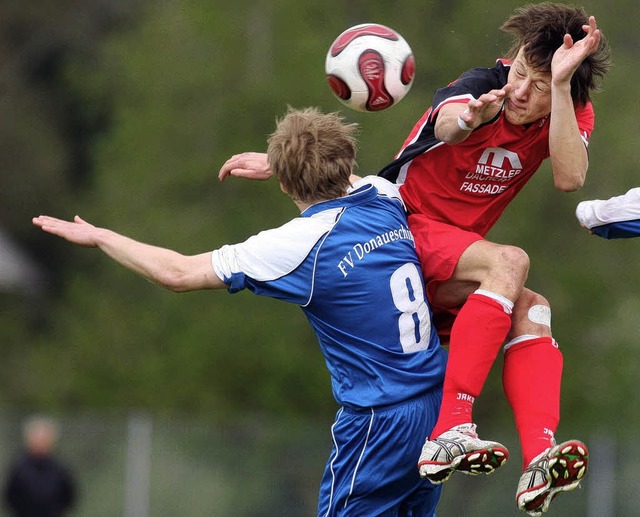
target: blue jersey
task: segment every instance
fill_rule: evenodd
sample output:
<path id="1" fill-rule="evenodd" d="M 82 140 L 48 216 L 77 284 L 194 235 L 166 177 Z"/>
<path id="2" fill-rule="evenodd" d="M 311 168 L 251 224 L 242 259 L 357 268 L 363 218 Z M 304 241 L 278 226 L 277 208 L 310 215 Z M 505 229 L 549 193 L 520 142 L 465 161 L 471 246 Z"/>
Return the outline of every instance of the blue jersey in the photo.
<path id="1" fill-rule="evenodd" d="M 412 235 L 408 229 L 404 206 L 394 185 L 380 177 L 367 177 L 356 184 L 348 196 L 311 205 L 297 218 L 278 228 L 264 231 L 239 244 L 224 246 L 211 254 L 215 273 L 228 284 L 231 293 L 247 288 L 256 294 L 272 297 L 299 305 L 313 327 L 331 375 L 333 394 L 340 405 L 356 408 L 373 407 L 398 403 L 412 398 L 440 385 L 443 381 L 446 355 L 431 324 L 431 312 L 425 297 L 424 285 Z"/>
<path id="2" fill-rule="evenodd" d="M 629 190 L 624 194 L 603 200 L 592 200 L 580 202 L 576 209 L 576 215 L 581 225 L 588 229 L 595 235 L 608 239 L 628 238 L 640 236 L 640 188 L 636 187 Z"/>

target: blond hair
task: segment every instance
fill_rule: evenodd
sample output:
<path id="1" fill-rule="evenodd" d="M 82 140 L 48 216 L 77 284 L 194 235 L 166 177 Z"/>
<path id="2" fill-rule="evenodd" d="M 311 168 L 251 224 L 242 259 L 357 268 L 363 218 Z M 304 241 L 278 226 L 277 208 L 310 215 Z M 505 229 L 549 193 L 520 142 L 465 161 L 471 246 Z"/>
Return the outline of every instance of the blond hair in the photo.
<path id="1" fill-rule="evenodd" d="M 307 108 L 300 110 L 289 107 L 286 115 L 278 121 L 274 132 L 269 136 L 267 153 L 269 164 L 274 175 L 289 195 L 295 200 L 303 202 L 313 202 L 332 199 L 344 196 L 350 184 L 349 179 L 355 165 L 357 142 L 355 136 L 359 126 L 354 123 L 346 123 L 343 117 L 337 112 L 324 114 L 317 108 Z"/>

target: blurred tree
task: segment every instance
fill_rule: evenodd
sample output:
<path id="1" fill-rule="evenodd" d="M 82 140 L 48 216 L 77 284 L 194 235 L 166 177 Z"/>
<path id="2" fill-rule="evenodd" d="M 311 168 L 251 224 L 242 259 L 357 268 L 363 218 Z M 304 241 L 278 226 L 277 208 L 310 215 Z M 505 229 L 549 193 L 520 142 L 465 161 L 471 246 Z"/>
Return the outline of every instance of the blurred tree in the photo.
<path id="1" fill-rule="evenodd" d="M 220 185 L 215 178 L 219 167 L 232 153 L 265 149 L 265 139 L 287 106 L 317 105 L 326 110 L 346 110 L 332 96 L 324 80 L 323 63 L 328 44 L 346 27 L 366 21 L 381 22 L 400 31 L 413 48 L 417 63 L 417 79 L 408 97 L 390 111 L 371 115 L 345 111 L 346 117 L 361 124 L 360 174 L 374 173 L 391 158 L 437 89 L 471 66 L 491 66 L 509 45 L 498 26 L 520 2 L 408 0 L 394 3 L 335 0 L 313 2 L 142 0 L 135 2 L 95 0 L 80 7 L 76 2 L 41 3 L 40 10 L 14 1 L 0 21 L 0 50 L 6 94 L 0 106 L 0 165 L 3 171 L 0 193 L 0 221 L 35 252 L 60 287 L 46 307 L 47 328 L 34 328 L 16 317 L 38 309 L 3 299 L 0 317 L 7 350 L 0 401 L 7 406 L 39 405 L 56 408 L 148 407 L 157 411 L 229 412 L 248 409 L 289 415 L 331 414 L 334 409 L 321 356 L 303 316 L 291 307 L 244 293 L 232 297 L 219 293 L 170 294 L 144 283 L 91 251 L 79 250 L 33 231 L 27 221 L 38 211 L 71 218 L 77 212 L 98 225 L 110 226 L 133 237 L 193 254 L 242 239 L 263 228 L 284 222 L 296 212 L 273 183 L 254 183 L 233 179 Z M 609 242 L 593 239 L 577 225 L 573 213 L 576 202 L 587 197 L 612 195 L 637 184 L 635 169 L 639 162 L 637 110 L 630 85 L 639 72 L 634 65 L 640 41 L 628 22 L 640 9 L 636 0 L 622 0 L 614 6 L 595 0 L 582 3 L 593 13 L 612 44 L 615 67 L 595 100 L 597 123 L 591 142 L 591 168 L 584 191 L 567 195 L 553 190 L 549 169 L 542 169 L 492 232 L 491 239 L 524 247 L 532 258 L 529 284 L 552 301 L 554 330 L 565 356 L 563 429 L 598 426 L 624 411 L 628 423 L 640 420 L 640 405 L 627 405 L 635 376 L 630 365 L 640 360 L 634 316 L 640 295 L 637 276 L 621 267 L 637 253 L 638 242 Z M 511 421 L 496 371 L 478 405 L 479 418 L 502 425 Z"/>

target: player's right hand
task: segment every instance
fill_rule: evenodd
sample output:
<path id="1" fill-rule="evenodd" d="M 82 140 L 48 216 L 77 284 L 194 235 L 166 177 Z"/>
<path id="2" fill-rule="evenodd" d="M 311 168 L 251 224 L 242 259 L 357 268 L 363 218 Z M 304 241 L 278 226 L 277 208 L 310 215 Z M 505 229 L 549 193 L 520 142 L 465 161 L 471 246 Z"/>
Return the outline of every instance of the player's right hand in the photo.
<path id="1" fill-rule="evenodd" d="M 73 221 L 67 221 L 53 217 L 44 215 L 40 215 L 32 219 L 32 223 L 46 232 L 63 238 L 72 243 L 85 247 L 97 247 L 97 237 L 100 230 L 91 224 L 76 215 Z"/>
<path id="2" fill-rule="evenodd" d="M 513 90 L 513 85 L 507 84 L 501 89 L 492 90 L 481 95 L 476 99 L 469 101 L 467 108 L 460 116 L 462 120 L 470 126 L 474 128 L 493 119 L 502 108 L 504 101 Z"/>
<path id="3" fill-rule="evenodd" d="M 233 156 L 226 161 L 220 170 L 217 178 L 222 181 L 229 176 L 234 176 L 248 179 L 263 180 L 268 180 L 272 175 L 268 160 L 266 153 L 249 152 L 245 152 Z"/>

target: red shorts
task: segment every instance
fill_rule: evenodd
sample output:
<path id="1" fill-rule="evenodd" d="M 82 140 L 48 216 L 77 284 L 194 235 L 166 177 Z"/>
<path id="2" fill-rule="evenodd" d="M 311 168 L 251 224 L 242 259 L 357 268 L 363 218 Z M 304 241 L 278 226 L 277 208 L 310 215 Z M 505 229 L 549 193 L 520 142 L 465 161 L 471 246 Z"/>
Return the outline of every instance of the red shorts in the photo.
<path id="1" fill-rule="evenodd" d="M 420 261 L 425 281 L 428 299 L 431 302 L 439 284 L 451 278 L 462 254 L 470 245 L 479 240 L 483 240 L 482 236 L 476 233 L 463 230 L 455 226 L 433 220 L 422 214 L 410 214 L 408 218 L 409 227 L 415 239 L 416 248 Z M 451 326 L 460 308 L 443 308 L 431 303 L 434 319 L 434 324 L 439 334 L 444 341 L 448 340 Z"/>

